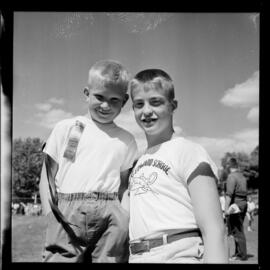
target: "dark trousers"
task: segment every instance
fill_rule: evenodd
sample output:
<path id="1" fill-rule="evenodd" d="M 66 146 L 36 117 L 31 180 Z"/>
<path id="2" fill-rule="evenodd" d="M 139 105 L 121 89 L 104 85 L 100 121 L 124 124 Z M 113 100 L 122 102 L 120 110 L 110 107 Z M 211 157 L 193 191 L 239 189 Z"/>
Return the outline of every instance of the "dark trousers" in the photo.
<path id="1" fill-rule="evenodd" d="M 244 219 L 246 214 L 247 208 L 245 207 L 240 213 L 234 214 L 229 215 L 228 220 L 228 231 L 230 236 L 231 234 L 234 238 L 235 244 L 235 253 L 234 255 L 239 257 L 243 259 L 246 259 L 247 255 L 246 240 L 244 232 L 244 225 L 243 227 Z"/>

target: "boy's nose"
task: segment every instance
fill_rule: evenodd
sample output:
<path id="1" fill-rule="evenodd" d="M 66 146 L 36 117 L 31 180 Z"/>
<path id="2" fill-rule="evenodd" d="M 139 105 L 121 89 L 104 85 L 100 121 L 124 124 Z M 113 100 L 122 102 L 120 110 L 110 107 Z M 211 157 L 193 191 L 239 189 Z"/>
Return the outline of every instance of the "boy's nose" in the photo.
<path id="1" fill-rule="evenodd" d="M 145 105 L 143 109 L 143 114 L 149 116 L 147 115 L 151 115 L 153 112 L 151 106 L 147 105 Z"/>
<path id="2" fill-rule="evenodd" d="M 101 108 L 106 110 L 110 109 L 109 103 L 105 101 L 106 102 L 102 102 L 100 106 Z"/>

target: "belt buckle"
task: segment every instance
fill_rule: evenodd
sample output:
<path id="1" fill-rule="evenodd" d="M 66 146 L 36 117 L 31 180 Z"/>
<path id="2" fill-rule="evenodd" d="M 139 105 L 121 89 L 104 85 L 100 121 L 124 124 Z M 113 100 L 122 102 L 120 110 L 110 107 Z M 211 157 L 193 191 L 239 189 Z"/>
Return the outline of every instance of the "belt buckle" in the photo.
<path id="1" fill-rule="evenodd" d="M 162 238 L 163 242 L 163 246 L 164 245 L 168 244 L 168 234 L 163 234 Z"/>
<path id="2" fill-rule="evenodd" d="M 150 250 L 150 241 L 148 240 L 143 240 L 143 242 L 142 240 L 143 244 L 146 248 L 146 250 L 144 251 L 149 252 Z"/>
<path id="3" fill-rule="evenodd" d="M 129 245 L 129 248 L 130 254 L 140 254 L 145 252 L 149 252 L 150 250 L 150 241 L 146 240 L 142 240 L 141 242 L 134 243 Z M 140 245 L 140 249 L 139 247 L 136 251 L 136 248 L 135 248 L 135 252 L 134 250 L 133 252 L 132 245 L 134 245 L 134 247 L 136 247 L 136 244 Z"/>

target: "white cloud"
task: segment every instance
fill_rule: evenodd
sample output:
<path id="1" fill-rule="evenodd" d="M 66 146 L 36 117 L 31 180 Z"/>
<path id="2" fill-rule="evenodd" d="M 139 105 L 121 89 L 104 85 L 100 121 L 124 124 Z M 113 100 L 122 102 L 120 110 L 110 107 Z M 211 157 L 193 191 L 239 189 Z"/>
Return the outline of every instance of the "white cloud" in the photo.
<path id="1" fill-rule="evenodd" d="M 249 129 L 241 131 L 236 133 L 232 134 L 225 138 L 221 138 L 199 137 L 186 137 L 200 144 L 206 149 L 211 157 L 219 167 L 222 156 L 223 157 L 226 152 L 244 152 L 250 154 L 253 149 L 259 144 L 259 133 L 258 129 Z"/>
<path id="2" fill-rule="evenodd" d="M 38 103 L 34 105 L 37 109 L 38 111 L 35 115 L 35 123 L 40 126 L 44 127 L 48 129 L 52 129 L 55 125 L 55 124 L 61 120 L 73 117 L 73 114 L 64 110 L 60 108 L 56 108 L 55 106 L 57 105 L 61 105 L 65 104 L 63 99 L 58 99 L 54 97 L 52 97 L 45 102 L 43 103 Z"/>
<path id="3" fill-rule="evenodd" d="M 52 105 L 48 103 L 37 103 L 39 104 L 35 104 L 35 106 L 38 110 L 45 111 L 49 111 L 52 107 Z"/>
<path id="4" fill-rule="evenodd" d="M 233 88 L 229 89 L 225 92 L 225 94 L 221 100 L 221 104 L 222 103 L 227 106 L 236 107 L 248 108 L 251 107 L 258 105 L 259 99 L 259 71 L 256 71 L 248 80 L 240 84 L 236 84 Z"/>
<path id="5" fill-rule="evenodd" d="M 37 123 L 39 125 L 49 129 L 53 128 L 57 122 L 64 119 L 71 118 L 73 117 L 72 113 L 64 111 L 65 110 L 59 109 L 51 109 L 50 111 L 42 112 L 37 113 L 36 116 L 38 120 Z"/>
<path id="6" fill-rule="evenodd" d="M 252 122 L 258 122 L 259 111 L 258 107 L 259 103 L 259 71 L 256 71 L 249 79 L 244 82 L 240 84 L 236 84 L 233 88 L 227 90 L 224 95 L 220 101 L 220 102 L 226 106 L 228 106 L 238 108 L 248 108 L 250 109 L 246 119 L 250 120 Z"/>
<path id="7" fill-rule="evenodd" d="M 258 144 L 258 141 L 259 133 L 258 129 L 248 129 L 241 131 L 234 134 L 233 137 L 234 138 L 237 140 L 240 140 L 248 144 Z"/>
<path id="8" fill-rule="evenodd" d="M 57 105 L 62 105 L 64 104 L 64 100 L 62 99 L 58 99 L 54 97 L 51 98 L 47 100 L 47 101 L 43 103 L 39 103 L 35 104 L 35 106 L 38 110 L 45 111 L 49 111 L 55 103 Z"/>
<path id="9" fill-rule="evenodd" d="M 253 107 L 249 112 L 247 116 L 248 120 L 252 121 L 250 122 L 258 123 L 259 117 L 259 107 L 257 106 L 258 107 Z"/>
<path id="10" fill-rule="evenodd" d="M 58 99 L 54 97 L 51 98 L 47 101 L 54 104 L 63 105 L 64 104 L 64 100 L 62 99 Z"/>

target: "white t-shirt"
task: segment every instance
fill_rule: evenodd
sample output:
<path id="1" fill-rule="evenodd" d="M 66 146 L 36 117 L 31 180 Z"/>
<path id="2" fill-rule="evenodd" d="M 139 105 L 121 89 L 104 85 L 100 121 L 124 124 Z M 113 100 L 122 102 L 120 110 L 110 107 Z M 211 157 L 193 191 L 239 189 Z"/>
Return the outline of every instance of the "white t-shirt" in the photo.
<path id="1" fill-rule="evenodd" d="M 254 201 L 248 201 L 247 204 L 248 208 L 247 209 L 248 212 L 250 212 L 254 211 L 256 207 Z"/>
<path id="2" fill-rule="evenodd" d="M 58 163 L 59 167 L 56 177 L 56 188 L 58 192 L 66 193 L 89 192 L 95 191 L 112 193 L 117 192 L 120 184 L 120 172 L 130 169 L 137 156 L 137 145 L 133 135 L 113 123 L 104 125 L 94 123 L 92 119 L 84 116 L 79 116 L 74 118 L 61 121 L 56 125 L 47 141 L 43 151 L 52 157 Z M 74 161 L 69 160 L 68 158 L 64 157 L 64 153 L 67 146 L 70 135 L 77 119 L 85 126 L 81 134 Z"/>
<path id="3" fill-rule="evenodd" d="M 225 197 L 223 195 L 219 197 L 220 199 L 221 207 L 222 211 L 225 211 L 226 201 Z"/>
<path id="4" fill-rule="evenodd" d="M 193 208 L 190 196 L 188 190 L 187 180 L 191 174 L 201 162 L 207 162 L 211 167 L 213 172 L 217 177 L 217 168 L 205 150 L 201 146 L 182 137 L 174 137 L 169 141 L 148 149 L 145 154 L 140 157 L 130 176 L 129 182 L 130 200 L 130 219 L 129 232 L 131 241 L 146 237 L 159 232 L 177 229 L 184 230 L 189 229 L 198 228 L 193 212 Z"/>

